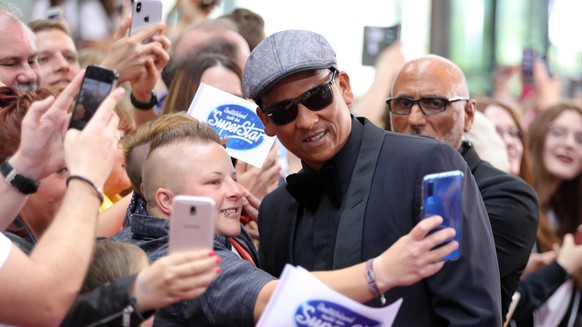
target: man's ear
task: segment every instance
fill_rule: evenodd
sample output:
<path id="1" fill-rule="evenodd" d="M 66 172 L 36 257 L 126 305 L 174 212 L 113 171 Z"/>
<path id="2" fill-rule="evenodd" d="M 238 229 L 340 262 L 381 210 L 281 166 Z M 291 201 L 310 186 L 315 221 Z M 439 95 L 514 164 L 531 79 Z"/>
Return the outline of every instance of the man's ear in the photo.
<path id="1" fill-rule="evenodd" d="M 160 211 L 168 217 L 170 217 L 172 212 L 172 203 L 174 195 L 170 190 L 163 188 L 159 188 L 155 193 L 155 199 L 156 205 L 160 210 Z"/>
<path id="2" fill-rule="evenodd" d="M 338 85 L 341 91 L 341 95 L 343 96 L 344 100 L 349 107 L 353 102 L 354 97 L 353 92 L 351 88 L 349 75 L 346 72 L 342 71 L 338 73 L 337 80 Z"/>
<path id="3" fill-rule="evenodd" d="M 476 106 L 476 100 L 474 99 L 470 99 L 466 104 L 464 108 L 465 114 L 464 128 L 464 132 L 467 133 L 471 130 L 474 121 Z"/>
<path id="4" fill-rule="evenodd" d="M 256 111 L 256 112 L 258 116 L 261 120 L 264 126 L 264 132 L 269 136 L 275 136 L 274 126 L 270 120 L 269 120 L 267 115 L 258 107 L 257 106 Z"/>

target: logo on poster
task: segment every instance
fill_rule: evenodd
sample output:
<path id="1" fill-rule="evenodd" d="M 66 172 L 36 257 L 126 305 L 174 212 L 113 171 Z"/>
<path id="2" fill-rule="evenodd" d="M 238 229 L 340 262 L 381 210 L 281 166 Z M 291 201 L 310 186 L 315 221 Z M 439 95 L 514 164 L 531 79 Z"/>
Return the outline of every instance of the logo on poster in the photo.
<path id="1" fill-rule="evenodd" d="M 241 150 L 247 150 L 255 148 L 262 143 L 266 136 L 264 132 L 264 126 L 258 117 L 249 108 L 234 104 L 230 104 L 220 106 L 214 109 L 209 115 L 207 122 L 210 126 L 214 127 L 220 136 L 228 138 L 227 146 L 232 149 Z"/>
<path id="2" fill-rule="evenodd" d="M 376 321 L 354 312 L 342 306 L 332 302 L 320 300 L 313 300 L 302 304 L 298 307 L 295 313 L 295 324 L 299 327 L 316 327 L 377 327 L 381 326 L 380 322 Z"/>

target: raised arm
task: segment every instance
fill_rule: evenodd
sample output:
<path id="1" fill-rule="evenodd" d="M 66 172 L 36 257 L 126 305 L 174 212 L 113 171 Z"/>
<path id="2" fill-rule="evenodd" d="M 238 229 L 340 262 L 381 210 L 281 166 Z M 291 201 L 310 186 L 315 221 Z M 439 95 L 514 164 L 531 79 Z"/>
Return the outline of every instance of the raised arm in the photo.
<path id="1" fill-rule="evenodd" d="M 439 271 L 445 263 L 440 260 L 458 248 L 458 242 L 452 241 L 441 247 L 434 249 L 437 245 L 455 236 L 455 229 L 447 228 L 431 234 L 428 233 L 443 222 L 440 216 L 434 216 L 420 221 L 408 234 L 403 236 L 389 248 L 373 260 L 372 264 L 375 277 L 375 281 L 378 291 L 382 294 L 397 286 L 405 286 L 413 284 Z M 314 275 L 335 290 L 359 302 L 364 303 L 376 297 L 369 286 L 365 262 L 350 267 L 334 271 L 313 272 Z M 259 294 L 255 307 L 255 323 L 260 318 L 273 292 L 277 285 L 277 281 L 271 281 L 265 285 Z"/>
<path id="2" fill-rule="evenodd" d="M 0 273 L 0 283 L 3 289 L 0 299 L 0 320 L 4 323 L 16 325 L 38 326 L 55 325 L 60 323 L 79 291 L 88 267 L 95 239 L 95 228 L 100 202 L 100 193 L 96 190 L 102 187 L 112 167 L 113 161 L 113 154 L 118 142 L 117 128 L 118 118 L 113 110 L 123 93 L 123 89 L 117 89 L 104 101 L 83 131 L 69 130 L 65 138 L 65 161 L 72 176 L 80 176 L 87 180 L 70 179 L 63 203 L 50 227 L 41 238 L 29 257 L 13 246 L 8 258 Z M 82 77 L 82 72 L 75 79 L 56 100 L 49 100 L 33 104 L 33 108 L 37 106 L 56 106 L 60 111 L 47 111 L 56 114 L 66 114 L 79 88 Z"/>

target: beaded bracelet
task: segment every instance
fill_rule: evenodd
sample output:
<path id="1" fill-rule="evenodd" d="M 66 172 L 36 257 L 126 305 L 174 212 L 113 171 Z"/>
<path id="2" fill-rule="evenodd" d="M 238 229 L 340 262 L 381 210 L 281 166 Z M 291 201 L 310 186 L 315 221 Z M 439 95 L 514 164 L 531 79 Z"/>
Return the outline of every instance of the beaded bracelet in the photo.
<path id="1" fill-rule="evenodd" d="M 66 181 L 66 185 L 68 186 L 69 182 L 72 180 L 76 179 L 84 182 L 93 188 L 97 194 L 98 197 L 100 201 L 100 203 L 103 203 L 104 199 L 103 192 L 95 186 L 95 184 L 86 178 L 78 175 L 72 175 L 68 177 Z"/>
<path id="2" fill-rule="evenodd" d="M 373 263 L 374 259 L 373 258 L 366 261 L 365 268 L 366 276 L 369 288 L 369 289 L 374 296 L 375 297 L 380 298 L 381 304 L 384 305 L 386 304 L 386 300 L 384 294 L 379 291 L 376 281 L 375 274 L 373 268 Z"/>

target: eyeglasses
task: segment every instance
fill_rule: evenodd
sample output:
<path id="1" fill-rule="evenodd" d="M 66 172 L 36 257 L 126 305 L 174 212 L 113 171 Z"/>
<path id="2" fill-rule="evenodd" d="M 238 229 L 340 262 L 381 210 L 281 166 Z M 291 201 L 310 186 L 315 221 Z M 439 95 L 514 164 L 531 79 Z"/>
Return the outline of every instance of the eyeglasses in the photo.
<path id="1" fill-rule="evenodd" d="M 332 73 L 331 80 L 324 84 L 319 85 L 307 91 L 301 95 L 293 99 L 285 100 L 276 103 L 266 108 L 261 109 L 268 117 L 271 122 L 276 125 L 284 125 L 296 120 L 298 113 L 298 104 L 300 103 L 312 111 L 319 111 L 329 106 L 333 101 L 333 95 L 332 86 L 336 80 L 337 71 L 333 69 Z"/>
<path id="2" fill-rule="evenodd" d="M 425 97 L 422 97 L 418 99 L 413 99 L 406 97 L 387 98 L 386 103 L 390 112 L 397 115 L 410 115 L 413 105 L 418 105 L 422 113 L 427 116 L 438 114 L 446 110 L 447 106 L 451 103 L 462 101 L 469 101 L 469 98 L 457 97 L 447 99 L 447 98 L 435 96 L 429 96 Z"/>
<path id="3" fill-rule="evenodd" d="M 562 126 L 558 126 L 550 123 L 549 125 L 548 123 L 549 132 L 549 136 L 559 140 L 563 140 L 567 139 L 570 133 L 572 133 L 574 138 L 575 143 L 579 146 L 582 146 L 582 133 L 579 132 L 571 131 L 567 128 Z"/>

